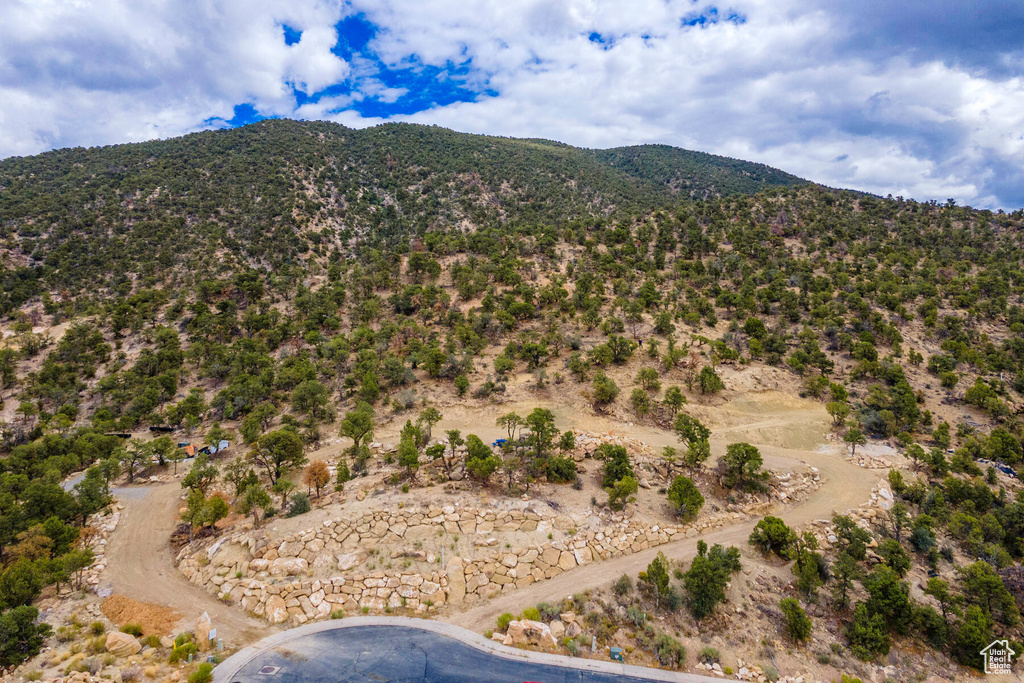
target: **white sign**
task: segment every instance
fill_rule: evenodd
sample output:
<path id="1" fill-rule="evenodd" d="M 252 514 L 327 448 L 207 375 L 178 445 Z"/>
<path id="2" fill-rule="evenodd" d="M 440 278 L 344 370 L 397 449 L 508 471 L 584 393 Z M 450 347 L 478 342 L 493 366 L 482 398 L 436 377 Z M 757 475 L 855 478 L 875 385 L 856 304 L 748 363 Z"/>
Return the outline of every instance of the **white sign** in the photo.
<path id="1" fill-rule="evenodd" d="M 986 674 L 1011 674 L 1012 657 L 1016 654 L 1009 646 L 1009 642 L 1005 639 L 1000 639 L 992 642 L 980 652 L 985 662 L 984 670 Z"/>

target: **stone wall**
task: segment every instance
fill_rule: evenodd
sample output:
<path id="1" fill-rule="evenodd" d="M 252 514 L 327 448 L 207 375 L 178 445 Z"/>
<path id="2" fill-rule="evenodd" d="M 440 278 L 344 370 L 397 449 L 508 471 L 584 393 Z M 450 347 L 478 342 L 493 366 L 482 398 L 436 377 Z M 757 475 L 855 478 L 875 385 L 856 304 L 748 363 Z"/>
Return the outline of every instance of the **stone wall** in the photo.
<path id="1" fill-rule="evenodd" d="M 869 501 L 858 508 L 844 513 L 856 524 L 865 530 L 872 531 L 872 527 L 886 525 L 888 521 L 888 512 L 894 504 L 894 497 L 887 483 L 881 482 L 874 487 Z M 820 547 L 824 550 L 831 550 L 838 539 L 831 519 L 820 519 L 812 522 L 807 525 L 806 529 L 815 535 Z M 877 547 L 877 541 L 872 540 L 868 545 L 869 548 Z"/>
<path id="2" fill-rule="evenodd" d="M 706 515 L 686 526 L 647 525 L 619 515 L 600 528 L 519 549 L 501 548 L 491 533 L 543 531 L 554 526 L 554 519 L 529 510 L 456 510 L 453 506 L 426 510 L 367 513 L 355 519 L 326 520 L 320 527 L 271 541 L 265 531 L 236 533 L 222 538 L 207 549 L 192 553 L 183 548 L 177 559 L 179 570 L 191 581 L 273 623 L 289 622 L 296 625 L 327 616 L 333 611 L 378 613 L 402 608 L 419 613 L 435 611 L 446 604 L 461 605 L 557 576 L 578 566 L 659 546 L 679 537 L 694 537 L 705 531 L 769 511 L 767 504 L 743 510 Z M 443 531 L 475 536 L 473 557 L 450 557 L 442 567 L 436 554 L 416 558 L 437 568 L 417 571 L 386 570 L 353 572 L 371 549 L 410 544 Z M 330 577 L 314 577 L 328 570 Z"/>
<path id="3" fill-rule="evenodd" d="M 89 517 L 85 526 L 87 530 L 85 545 L 93 551 L 94 557 L 92 565 L 83 571 L 82 584 L 90 590 L 96 591 L 100 583 L 100 574 L 105 569 L 106 563 L 105 553 L 110 534 L 115 530 L 121 515 L 122 505 L 116 500 L 104 510 Z M 70 584 L 63 590 L 70 591 Z"/>

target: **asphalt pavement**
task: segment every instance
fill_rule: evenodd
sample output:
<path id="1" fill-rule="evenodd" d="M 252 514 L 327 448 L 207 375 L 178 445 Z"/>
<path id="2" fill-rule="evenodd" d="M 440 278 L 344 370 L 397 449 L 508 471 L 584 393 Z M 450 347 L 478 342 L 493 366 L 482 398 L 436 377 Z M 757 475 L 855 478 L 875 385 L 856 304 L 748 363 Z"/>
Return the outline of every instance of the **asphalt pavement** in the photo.
<path id="1" fill-rule="evenodd" d="M 465 637 L 446 624 L 446 632 L 438 632 L 434 622 L 422 622 L 427 628 L 410 625 L 365 625 L 345 624 L 342 628 L 327 629 L 321 628 L 302 634 L 287 632 L 270 638 L 228 659 L 215 669 L 215 683 L 575 683 L 649 683 L 669 681 L 708 681 L 706 677 L 627 666 L 620 664 L 509 650 L 512 654 L 502 653 L 508 648 L 484 646 L 480 637 L 467 631 Z M 636 674 L 649 671 L 650 677 Z"/>

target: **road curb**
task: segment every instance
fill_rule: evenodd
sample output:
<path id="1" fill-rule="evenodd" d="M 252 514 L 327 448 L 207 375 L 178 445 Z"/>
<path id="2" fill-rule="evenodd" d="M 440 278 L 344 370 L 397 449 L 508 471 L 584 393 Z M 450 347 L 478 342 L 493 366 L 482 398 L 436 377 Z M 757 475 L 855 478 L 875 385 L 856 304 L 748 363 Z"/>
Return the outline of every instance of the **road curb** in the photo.
<path id="1" fill-rule="evenodd" d="M 724 680 L 695 674 L 654 669 L 607 661 L 592 660 L 517 649 L 505 646 L 466 629 L 443 622 L 407 617 L 388 617 L 366 616 L 319 622 L 308 624 L 270 636 L 237 652 L 215 668 L 213 674 L 213 683 L 232 683 L 236 673 L 262 653 L 293 640 L 318 633 L 349 628 L 373 626 L 391 626 L 418 629 L 449 637 L 485 653 L 502 658 L 555 666 L 589 672 L 627 676 L 671 683 L 709 683 Z"/>

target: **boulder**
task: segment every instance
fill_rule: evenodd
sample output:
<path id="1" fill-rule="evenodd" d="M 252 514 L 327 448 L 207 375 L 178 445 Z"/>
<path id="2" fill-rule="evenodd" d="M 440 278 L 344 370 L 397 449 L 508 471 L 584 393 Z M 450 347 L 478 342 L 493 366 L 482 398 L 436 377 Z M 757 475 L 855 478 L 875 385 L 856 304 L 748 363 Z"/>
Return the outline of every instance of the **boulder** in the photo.
<path id="1" fill-rule="evenodd" d="M 565 625 L 559 620 L 554 620 L 550 622 L 549 627 L 552 637 L 557 641 L 561 640 L 565 633 Z"/>
<path id="2" fill-rule="evenodd" d="M 514 620 L 509 623 L 505 639 L 502 644 L 509 646 L 519 646 L 526 645 L 555 648 L 557 644 L 549 627 L 545 623 L 529 620 Z"/>
<path id="3" fill-rule="evenodd" d="M 558 566 L 564 571 L 571 570 L 577 566 L 577 562 L 573 553 L 568 551 L 562 551 L 559 557 Z"/>
<path id="4" fill-rule="evenodd" d="M 465 599 L 466 591 L 465 569 L 461 558 L 454 557 L 447 562 L 446 571 L 449 591 L 448 600 L 451 605 L 461 605 Z"/>
<path id="5" fill-rule="evenodd" d="M 272 595 L 267 600 L 265 610 L 266 617 L 271 623 L 275 624 L 284 622 L 289 618 L 289 614 L 283 598 L 279 595 Z"/>
<path id="6" fill-rule="evenodd" d="M 207 612 L 204 612 L 198 620 L 194 632 L 198 649 L 202 652 L 209 648 L 210 634 L 212 626 L 210 618 Z"/>
<path id="7" fill-rule="evenodd" d="M 142 648 L 141 643 L 134 636 L 118 631 L 108 633 L 106 640 L 105 647 L 108 652 L 118 657 L 128 657 L 137 654 Z"/>
<path id="8" fill-rule="evenodd" d="M 579 623 L 575 621 L 573 621 L 566 627 L 565 632 L 565 636 L 570 638 L 574 638 L 579 635 L 583 632 L 583 630 Z"/>
<path id="9" fill-rule="evenodd" d="M 308 563 L 306 559 L 300 558 L 279 558 L 273 561 L 270 567 L 270 573 L 274 576 L 293 576 L 305 573 L 308 569 Z"/>
<path id="10" fill-rule="evenodd" d="M 342 571 L 347 571 L 352 569 L 362 563 L 367 558 L 367 552 L 364 550 L 360 550 L 340 555 L 338 557 L 338 569 Z"/>
<path id="11" fill-rule="evenodd" d="M 250 571 L 256 573 L 264 571 L 268 569 L 270 565 L 270 561 L 266 559 L 262 558 L 258 558 L 250 561 L 248 567 Z"/>

